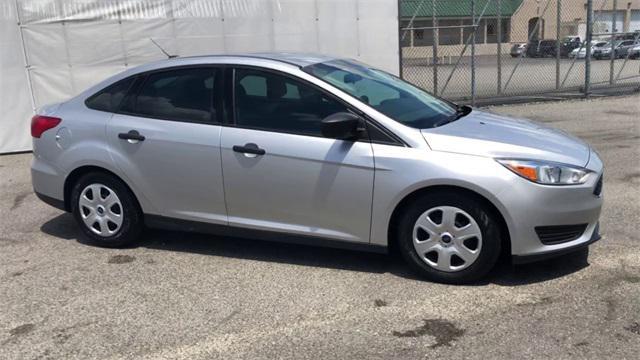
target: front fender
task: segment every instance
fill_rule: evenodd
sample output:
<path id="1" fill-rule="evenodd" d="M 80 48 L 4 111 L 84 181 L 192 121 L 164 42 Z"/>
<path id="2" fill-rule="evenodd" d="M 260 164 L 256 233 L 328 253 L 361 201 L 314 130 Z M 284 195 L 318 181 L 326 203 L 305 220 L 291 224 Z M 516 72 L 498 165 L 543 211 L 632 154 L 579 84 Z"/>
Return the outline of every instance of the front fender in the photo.
<path id="1" fill-rule="evenodd" d="M 389 242 L 388 231 L 395 210 L 404 199 L 419 191 L 436 186 L 452 186 L 471 191 L 485 198 L 495 206 L 504 218 L 510 233 L 514 227 L 514 221 L 500 195 L 509 190 L 509 183 L 518 177 L 491 158 L 487 157 L 415 149 L 399 148 L 393 149 L 389 146 L 375 144 L 374 153 L 376 157 L 376 171 L 372 211 L 371 244 L 387 246 Z"/>

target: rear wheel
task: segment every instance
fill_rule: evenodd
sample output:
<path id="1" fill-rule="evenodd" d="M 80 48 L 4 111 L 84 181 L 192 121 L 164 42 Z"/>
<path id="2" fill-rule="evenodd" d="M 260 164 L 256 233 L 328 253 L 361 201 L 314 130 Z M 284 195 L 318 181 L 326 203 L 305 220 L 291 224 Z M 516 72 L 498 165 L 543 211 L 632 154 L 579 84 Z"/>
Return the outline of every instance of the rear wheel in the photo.
<path id="1" fill-rule="evenodd" d="M 76 183 L 72 189 L 71 196 L 72 212 L 84 235 L 91 243 L 105 247 L 119 247 L 127 245 L 137 240 L 143 228 L 143 220 L 141 211 L 135 197 L 122 181 L 110 174 L 96 172 L 84 175 Z"/>
<path id="2" fill-rule="evenodd" d="M 493 214 L 480 199 L 455 192 L 442 192 L 422 196 L 411 203 L 405 210 L 400 219 L 397 234 L 400 250 L 405 260 L 413 269 L 426 278 L 438 282 L 460 284 L 475 281 L 488 273 L 495 264 L 500 253 L 501 235 L 499 223 Z"/>

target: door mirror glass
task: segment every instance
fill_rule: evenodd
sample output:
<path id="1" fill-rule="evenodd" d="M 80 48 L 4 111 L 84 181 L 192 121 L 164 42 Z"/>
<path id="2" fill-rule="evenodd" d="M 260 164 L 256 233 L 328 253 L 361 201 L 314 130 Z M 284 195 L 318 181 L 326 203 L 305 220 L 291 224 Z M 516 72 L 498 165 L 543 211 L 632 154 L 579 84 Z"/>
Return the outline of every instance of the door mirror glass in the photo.
<path id="1" fill-rule="evenodd" d="M 351 113 L 345 112 L 341 112 L 330 115 L 322 120 L 322 134 L 324 137 L 345 140 L 356 140 L 359 134 L 359 126 L 361 121 L 359 117 Z"/>

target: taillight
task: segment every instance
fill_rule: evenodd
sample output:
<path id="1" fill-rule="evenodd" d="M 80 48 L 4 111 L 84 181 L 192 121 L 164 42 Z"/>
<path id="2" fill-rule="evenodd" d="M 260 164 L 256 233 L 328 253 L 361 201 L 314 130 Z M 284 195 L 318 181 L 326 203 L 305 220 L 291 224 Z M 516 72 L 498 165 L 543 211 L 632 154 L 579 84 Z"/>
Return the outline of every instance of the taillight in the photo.
<path id="1" fill-rule="evenodd" d="M 31 126 L 31 133 L 32 137 L 36 138 L 40 138 L 43 133 L 48 130 L 57 126 L 62 120 L 62 119 L 54 117 L 44 116 L 40 115 L 36 115 L 32 117 Z"/>

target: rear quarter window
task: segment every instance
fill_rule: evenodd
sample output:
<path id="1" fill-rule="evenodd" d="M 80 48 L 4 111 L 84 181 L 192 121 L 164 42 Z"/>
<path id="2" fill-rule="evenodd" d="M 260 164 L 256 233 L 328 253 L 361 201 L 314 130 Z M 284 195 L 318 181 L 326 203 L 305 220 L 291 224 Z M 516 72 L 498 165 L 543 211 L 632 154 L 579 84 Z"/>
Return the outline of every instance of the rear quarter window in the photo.
<path id="1" fill-rule="evenodd" d="M 85 105 L 91 109 L 108 112 L 116 112 L 124 98 L 135 81 L 136 77 L 130 77 L 109 86 L 88 98 L 85 102 Z"/>

